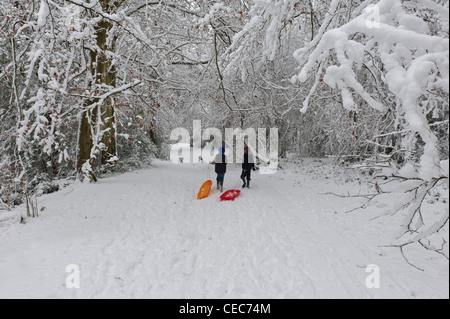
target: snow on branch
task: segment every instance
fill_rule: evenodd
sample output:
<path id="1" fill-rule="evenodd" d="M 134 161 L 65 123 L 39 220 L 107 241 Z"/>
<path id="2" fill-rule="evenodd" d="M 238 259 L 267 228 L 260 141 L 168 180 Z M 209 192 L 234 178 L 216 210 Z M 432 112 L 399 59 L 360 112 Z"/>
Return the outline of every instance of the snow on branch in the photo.
<path id="1" fill-rule="evenodd" d="M 449 68 L 449 45 L 448 32 L 442 31 L 436 24 L 448 28 L 448 5 L 444 7 L 430 0 L 424 1 L 414 0 L 410 1 L 392 0 L 366 1 L 352 13 L 359 12 L 336 28 L 333 22 L 340 0 L 334 0 L 319 34 L 310 42 L 294 54 L 302 69 L 290 80 L 294 83 L 312 83 L 310 92 L 305 99 L 301 111 L 306 112 L 312 102 L 312 97 L 321 82 L 340 92 L 344 108 L 356 113 L 362 112 L 360 98 L 377 111 L 395 114 L 395 124 L 387 131 L 381 132 L 380 136 L 396 135 L 402 142 L 398 145 L 402 150 L 401 159 L 396 161 L 392 168 L 386 169 L 385 185 L 376 183 L 378 194 L 371 196 L 365 204 L 357 209 L 363 209 L 376 200 L 383 201 L 388 193 L 400 196 L 392 211 L 405 215 L 398 240 L 400 244 L 391 246 L 400 248 L 405 260 L 404 247 L 417 243 L 448 258 L 441 248 L 429 243 L 430 238 L 448 225 L 448 209 L 438 213 L 434 221 L 424 214 L 424 206 L 432 191 L 443 183 L 448 182 L 448 154 L 440 155 L 441 137 L 437 127 L 448 122 Z M 379 93 L 379 87 L 394 98 L 395 103 L 388 103 L 384 95 Z M 392 182 L 397 182 L 389 193 L 382 189 Z M 370 71 L 371 83 L 361 74 Z M 369 90 L 374 87 L 378 89 L 373 94 Z M 376 147 L 384 147 L 380 143 L 375 142 Z"/>
<path id="2" fill-rule="evenodd" d="M 224 73 L 229 75 L 233 69 L 239 69 L 244 73 L 247 64 L 250 64 L 249 59 L 250 58 L 260 64 L 265 61 L 273 61 L 279 51 L 281 38 L 280 33 L 288 24 L 292 24 L 295 16 L 304 14 L 308 11 L 304 8 L 308 4 L 301 3 L 297 0 L 279 0 L 275 1 L 255 1 L 249 13 L 250 20 L 241 31 L 234 35 L 232 40 L 232 44 L 228 49 L 226 55 L 229 59 L 228 65 Z M 243 73 L 242 81 L 245 82 L 245 75 Z"/>
<path id="3" fill-rule="evenodd" d="M 445 95 L 449 94 L 449 39 L 431 35 L 427 23 L 417 16 L 407 12 L 400 0 L 381 0 L 375 5 L 378 14 L 376 24 L 372 22 L 373 13 L 368 10 L 342 26 L 318 35 L 310 44 L 297 51 L 295 56 L 300 62 L 305 61 L 305 55 L 311 51 L 299 74 L 293 77 L 292 81 L 304 83 L 309 79 L 311 72 L 318 63 L 329 66 L 325 68 L 324 82 L 331 87 L 339 89 L 341 93 L 344 107 L 350 110 L 358 110 L 359 106 L 355 103 L 354 94 L 358 94 L 371 107 L 380 111 L 385 111 L 386 107 L 369 94 L 358 80 L 357 73 L 363 64 L 372 65 L 378 70 L 383 69 L 384 73 L 379 75 L 391 92 L 397 96 L 406 128 L 414 134 L 418 133 L 425 144 L 419 166 L 418 176 L 425 180 L 440 177 L 439 155 L 437 149 L 437 138 L 431 129 L 423 101 L 433 99 L 431 92 L 439 92 Z M 375 55 L 382 65 L 374 65 L 373 59 Z M 439 9 L 444 16 L 448 16 L 448 9 Z M 306 110 L 310 104 L 307 98 L 302 110 Z M 329 62 L 331 57 L 335 58 L 336 63 Z M 437 4 L 431 8 L 438 10 Z"/>

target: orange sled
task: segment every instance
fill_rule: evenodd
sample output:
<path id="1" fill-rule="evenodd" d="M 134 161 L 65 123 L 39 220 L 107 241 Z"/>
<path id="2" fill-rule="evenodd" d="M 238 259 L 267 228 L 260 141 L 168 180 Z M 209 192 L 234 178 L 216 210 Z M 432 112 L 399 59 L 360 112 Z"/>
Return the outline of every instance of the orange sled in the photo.
<path id="1" fill-rule="evenodd" d="M 198 195 L 197 199 L 199 200 L 204 199 L 208 197 L 213 183 L 211 180 L 209 180 L 203 184 L 198 194 Z"/>

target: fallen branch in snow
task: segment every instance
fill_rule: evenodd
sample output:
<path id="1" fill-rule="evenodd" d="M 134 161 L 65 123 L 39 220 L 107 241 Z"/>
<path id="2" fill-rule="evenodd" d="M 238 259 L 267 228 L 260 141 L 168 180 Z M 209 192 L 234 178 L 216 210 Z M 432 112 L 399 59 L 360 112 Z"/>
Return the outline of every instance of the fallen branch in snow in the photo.
<path id="1" fill-rule="evenodd" d="M 325 193 L 320 193 L 323 195 L 330 195 L 342 198 L 366 198 L 371 199 L 380 194 L 371 194 L 359 195 L 361 194 L 356 195 L 352 195 L 349 193 L 346 195 L 341 195 L 329 192 Z"/>
<path id="2" fill-rule="evenodd" d="M 343 213 L 347 214 L 361 209 L 365 209 L 369 207 L 371 202 L 377 197 L 382 194 L 389 194 L 391 193 L 381 191 L 381 190 L 376 182 L 375 187 L 378 193 L 370 194 L 364 194 L 352 195 L 349 193 L 346 195 L 341 195 L 329 192 L 327 193 L 322 194 L 325 195 L 329 195 L 341 198 L 364 198 L 368 200 L 362 205 L 352 209 Z"/>
<path id="3" fill-rule="evenodd" d="M 418 182 L 419 184 L 415 186 L 412 186 L 404 191 L 404 193 L 409 193 L 414 194 L 410 201 L 397 210 L 398 212 L 405 208 L 409 208 L 409 212 L 408 216 L 406 220 L 407 224 L 403 226 L 406 228 L 402 236 L 408 233 L 417 233 L 422 226 L 424 226 L 424 220 L 422 214 L 422 207 L 425 200 L 430 191 L 436 187 L 440 182 L 448 179 L 448 177 L 435 178 L 430 181 L 425 181 L 419 178 L 410 178 L 399 176 L 394 175 L 390 177 L 384 176 L 379 177 L 386 178 L 393 180 L 400 180 L 403 182 Z M 427 236 L 432 234 L 436 232 L 442 228 L 448 221 L 448 212 L 447 214 L 447 218 L 442 221 L 442 225 L 435 231 L 428 234 Z M 419 223 L 415 229 L 412 226 L 414 222 L 419 217 Z"/>
<path id="4" fill-rule="evenodd" d="M 391 176 L 376 176 L 386 181 L 383 185 L 397 181 L 401 182 L 400 186 L 406 183 L 408 187 L 405 189 L 400 188 L 399 192 L 412 195 L 407 202 L 402 201 L 403 204 L 395 208 L 394 214 L 407 210 L 407 216 L 402 226 L 402 234 L 396 239 L 399 240 L 406 235 L 413 235 L 413 238 L 406 240 L 403 243 L 381 247 L 399 248 L 402 255 L 408 264 L 421 271 L 425 271 L 424 270 L 410 262 L 405 253 L 404 248 L 410 245 L 418 244 L 427 250 L 433 252 L 442 256 L 448 260 L 449 258 L 444 249 L 447 243 L 443 237 L 441 247 L 433 246 L 428 238 L 433 235 L 438 233 L 449 223 L 449 214 L 448 210 L 441 216 L 440 220 L 427 228 L 423 229 L 425 225 L 424 217 L 422 211 L 423 205 L 430 191 L 444 181 L 449 179 L 445 176 L 426 181 L 419 178 L 410 178 L 402 176 L 393 175 Z M 346 212 L 347 213 L 370 207 L 372 201 L 382 195 L 394 193 L 383 191 L 376 181 L 375 186 L 377 194 L 357 195 L 341 195 L 330 193 L 326 194 L 344 198 L 365 198 L 368 200 L 362 205 Z"/>
<path id="5" fill-rule="evenodd" d="M 425 270 L 415 265 L 411 262 L 410 262 L 405 253 L 404 248 L 410 245 L 415 244 L 419 244 L 424 248 L 427 250 L 431 251 L 440 255 L 449 260 L 449 258 L 444 252 L 444 247 L 447 243 L 444 238 L 443 240 L 442 238 L 443 242 L 440 248 L 432 247 L 429 241 L 428 240 L 428 244 L 427 244 L 422 241 L 424 240 L 412 241 L 398 245 L 394 245 L 382 246 L 379 247 L 390 248 L 399 248 L 403 257 L 408 264 L 417 269 L 420 271 L 424 272 Z"/>
<path id="6" fill-rule="evenodd" d="M 411 244 L 412 243 L 404 243 L 406 244 L 398 245 L 381 246 L 379 247 L 392 248 L 399 248 L 403 257 L 408 264 L 420 271 L 424 272 L 425 270 L 417 266 L 410 262 L 405 254 L 404 249 L 405 247 Z"/>
<path id="7" fill-rule="evenodd" d="M 444 238 L 443 240 L 442 238 L 443 242 L 440 248 L 436 248 L 432 247 L 430 243 L 427 244 L 423 243 L 423 240 L 419 240 L 418 242 L 421 246 L 427 250 L 429 250 L 439 254 L 446 258 L 448 260 L 449 260 L 449 256 L 445 255 L 444 251 L 444 247 L 447 243 Z"/>
<path id="8" fill-rule="evenodd" d="M 411 194 L 408 200 L 402 201 L 394 210 L 392 215 L 403 211 L 407 211 L 407 216 L 402 226 L 402 234 L 396 239 L 403 241 L 399 244 L 395 244 L 382 247 L 398 248 L 407 263 L 420 271 L 425 271 L 411 262 L 406 255 L 405 251 L 405 247 L 416 244 L 449 260 L 448 252 L 444 251 L 448 242 L 442 237 L 442 245 L 438 246 L 432 244 L 429 237 L 440 232 L 449 223 L 449 214 L 448 209 L 440 218 L 440 220 L 424 229 L 425 223 L 422 209 L 426 199 L 430 192 L 442 182 L 448 180 L 448 177 L 444 176 L 427 181 L 414 177 L 406 177 L 398 175 L 385 176 L 381 175 L 374 178 L 385 181 L 380 185 L 387 185 L 396 181 L 401 183 L 395 186 L 399 193 L 406 194 Z M 367 199 L 362 205 L 345 212 L 346 214 L 371 207 L 373 201 L 383 195 L 394 194 L 394 192 L 383 191 L 378 182 L 374 182 L 376 193 L 370 194 L 361 194 L 353 195 L 349 193 L 345 195 L 330 193 L 324 193 L 324 195 L 330 195 L 341 198 L 362 198 Z M 401 239 L 407 235 L 411 235 L 415 237 L 408 239 Z M 406 185 L 406 188 L 401 186 Z"/>

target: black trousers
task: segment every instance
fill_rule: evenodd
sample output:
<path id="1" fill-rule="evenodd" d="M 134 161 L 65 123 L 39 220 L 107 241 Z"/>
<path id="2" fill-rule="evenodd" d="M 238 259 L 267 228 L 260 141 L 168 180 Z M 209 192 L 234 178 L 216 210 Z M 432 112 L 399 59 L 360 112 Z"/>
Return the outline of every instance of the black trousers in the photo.
<path id="1" fill-rule="evenodd" d="M 251 170 L 243 170 L 241 175 L 241 179 L 245 182 L 245 180 L 250 181 L 251 179 Z"/>

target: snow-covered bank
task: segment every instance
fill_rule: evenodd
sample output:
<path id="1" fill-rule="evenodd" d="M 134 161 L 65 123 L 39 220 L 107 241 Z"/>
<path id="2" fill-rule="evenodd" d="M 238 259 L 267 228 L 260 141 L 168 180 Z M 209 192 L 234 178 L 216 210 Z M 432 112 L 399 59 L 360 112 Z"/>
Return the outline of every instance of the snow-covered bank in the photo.
<path id="1" fill-rule="evenodd" d="M 402 256 L 399 249 L 387 247 L 395 241 L 399 228 L 399 216 L 378 217 L 389 209 L 390 203 L 351 213 L 343 212 L 362 204 L 362 199 L 335 197 L 326 193 L 347 194 L 368 193 L 372 187 L 364 178 L 322 160 L 305 160 L 295 165 L 291 163 L 283 165 L 284 170 L 274 175 L 253 175 L 253 189 L 244 191 L 242 196 L 234 202 L 222 203 L 218 201 L 219 194 L 215 191 L 207 200 L 197 201 L 196 194 L 203 181 L 214 176 L 206 164 L 177 165 L 165 162 L 156 162 L 154 168 L 100 180 L 98 184 L 75 184 L 53 194 L 42 196 L 38 205 L 45 208 L 39 218 L 27 220 L 27 224 L 18 224 L 18 216 L 0 223 L 0 298 L 265 298 L 449 298 L 449 267 L 446 258 L 414 246 L 406 251 L 410 261 L 424 268 L 423 272 L 409 265 Z M 380 268 L 380 289 L 367 289 L 366 284 L 366 267 L 373 264 Z M 80 270 L 80 289 L 67 289 L 66 282 L 68 265 L 77 265 Z M 225 188 L 240 187 L 239 166 L 230 165 L 225 181 Z M 446 205 L 442 199 L 426 208 L 430 212 L 445 209 Z M 444 234 L 448 243 L 448 224 Z M 448 197 L 448 189 L 440 195 Z"/>

